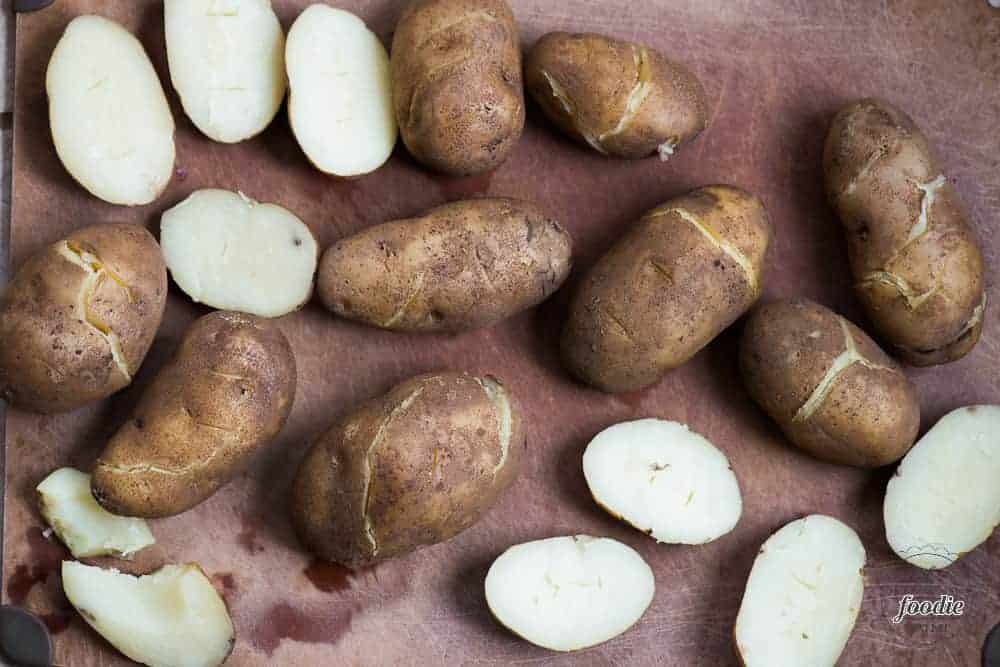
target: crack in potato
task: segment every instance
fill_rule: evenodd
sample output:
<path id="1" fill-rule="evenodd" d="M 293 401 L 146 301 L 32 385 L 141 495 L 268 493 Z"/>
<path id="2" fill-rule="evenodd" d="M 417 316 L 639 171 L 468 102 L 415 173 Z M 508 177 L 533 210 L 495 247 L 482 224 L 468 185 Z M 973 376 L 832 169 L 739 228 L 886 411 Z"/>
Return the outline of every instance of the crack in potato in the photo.
<path id="1" fill-rule="evenodd" d="M 425 272 L 419 273 L 414 281 L 415 287 L 407 299 L 402 303 L 394 314 L 380 325 L 384 328 L 392 327 L 402 319 L 409 308 L 416 300 L 424 288 L 425 276 Z"/>
<path id="2" fill-rule="evenodd" d="M 670 209 L 654 212 L 648 217 L 653 218 L 665 216 L 673 213 L 694 227 L 714 245 L 741 267 L 753 294 L 757 295 L 759 291 L 759 279 L 749 259 L 734 245 L 721 237 L 718 232 L 700 220 L 685 209 L 679 208 L 670 208 Z"/>
<path id="3" fill-rule="evenodd" d="M 958 334 L 951 340 L 947 343 L 937 348 L 925 349 L 917 349 L 912 351 L 922 354 L 933 354 L 949 347 L 955 344 L 963 338 L 981 322 L 987 299 L 987 295 L 984 293 L 979 303 L 974 310 L 972 314 Z"/>
<path id="4" fill-rule="evenodd" d="M 636 69 L 636 81 L 626 97 L 625 106 L 622 115 L 615 127 L 599 136 L 596 141 L 602 145 L 607 139 L 618 135 L 625 131 L 638 112 L 641 106 L 652 90 L 651 73 L 648 60 L 648 54 L 645 48 L 632 45 L 633 57 Z"/>
<path id="5" fill-rule="evenodd" d="M 573 127 L 580 136 L 593 148 L 603 155 L 607 155 L 606 151 L 596 138 L 581 128 L 577 120 L 577 113 L 576 106 L 560 83 L 546 70 L 541 70 L 541 74 L 549 85 L 552 94 L 560 104 L 572 123 Z"/>
<path id="6" fill-rule="evenodd" d="M 110 464 L 99 460 L 95 466 L 111 473 L 126 475 L 149 472 L 166 476 L 178 476 L 185 475 L 193 471 L 202 469 L 208 466 L 211 461 L 219 455 L 220 449 L 216 448 L 205 458 L 182 467 L 167 467 L 149 463 L 127 466 Z"/>
<path id="7" fill-rule="evenodd" d="M 628 329 L 619 318 L 612 314 L 608 308 L 602 308 L 600 312 L 608 319 L 616 325 L 622 335 L 634 344 L 636 341 Z"/>
<path id="8" fill-rule="evenodd" d="M 920 307 L 923 303 L 936 294 L 940 286 L 936 284 L 925 292 L 919 292 L 913 288 L 905 278 L 885 270 L 873 272 L 866 276 L 857 286 L 862 289 L 869 289 L 878 283 L 893 287 L 906 301 L 908 309 L 914 310 Z"/>
<path id="9" fill-rule="evenodd" d="M 503 385 L 499 381 L 489 376 L 482 378 L 475 378 L 494 407 L 498 424 L 500 440 L 500 455 L 496 464 L 493 469 L 493 478 L 504 466 L 508 457 L 512 428 L 512 413 L 510 403 Z"/>
<path id="10" fill-rule="evenodd" d="M 488 12 L 483 10 L 475 10 L 464 13 L 459 12 L 458 17 L 454 20 L 440 24 L 433 30 L 424 36 L 424 38 L 416 45 L 415 50 L 421 50 L 431 41 L 439 35 L 444 32 L 466 23 L 477 21 L 492 23 L 501 23 L 500 19 Z"/>
<path id="11" fill-rule="evenodd" d="M 842 192 L 841 195 L 852 195 L 858 184 L 863 178 L 867 177 L 878 162 L 888 155 L 888 147 L 884 146 L 880 146 L 877 150 L 870 155 L 868 159 L 859 171 L 849 182 Z"/>
<path id="12" fill-rule="evenodd" d="M 905 248 L 915 240 L 927 232 L 929 228 L 929 216 L 930 210 L 933 205 L 937 192 L 947 182 L 943 174 L 926 183 L 914 182 L 915 186 L 923 193 L 921 201 L 921 209 L 917 220 L 911 229 L 907 239 L 900 251 Z"/>

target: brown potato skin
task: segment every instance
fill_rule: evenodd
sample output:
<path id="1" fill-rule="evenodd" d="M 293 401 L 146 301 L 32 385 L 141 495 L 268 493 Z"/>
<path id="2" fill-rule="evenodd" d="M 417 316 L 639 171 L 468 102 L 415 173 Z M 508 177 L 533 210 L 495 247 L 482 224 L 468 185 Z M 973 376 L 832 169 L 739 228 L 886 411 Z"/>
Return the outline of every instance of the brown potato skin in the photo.
<path id="1" fill-rule="evenodd" d="M 669 142 L 677 147 L 692 140 L 708 125 L 708 107 L 703 86 L 694 74 L 681 64 L 670 60 L 649 47 L 592 33 L 574 34 L 563 32 L 551 32 L 539 39 L 526 58 L 525 83 L 527 91 L 553 123 L 568 135 L 604 154 L 620 158 L 641 159 L 657 153 L 659 145 Z M 638 105 L 631 118 L 619 126 L 626 114 L 628 102 L 640 80 L 648 83 L 648 94 Z M 563 100 L 555 94 L 551 79 L 562 89 Z"/>
<path id="2" fill-rule="evenodd" d="M 131 224 L 101 224 L 83 228 L 29 258 L 14 276 L 0 300 L 0 396 L 15 407 L 39 413 L 62 413 L 106 397 L 128 385 L 140 366 L 156 334 L 164 311 L 167 293 L 166 267 L 159 247 L 152 235 L 142 226 Z M 103 267 L 86 300 L 89 316 L 80 312 L 79 298 L 90 279 L 88 271 L 60 254 L 71 246 L 96 257 Z M 84 318 L 116 333 L 120 342 L 121 356 L 128 375 L 114 362 L 109 341 Z M 113 273 L 126 287 L 111 277 Z"/>
<path id="3" fill-rule="evenodd" d="M 459 332 L 488 326 L 545 300 L 562 285 L 571 270 L 572 240 L 568 233 L 531 203 L 510 199 L 476 199 L 443 205 L 418 218 L 394 221 L 371 227 L 328 248 L 321 257 L 316 288 L 324 305 L 338 315 L 390 330 L 424 332 Z"/>
<path id="4" fill-rule="evenodd" d="M 827 308 L 806 299 L 771 302 L 757 308 L 747 322 L 741 342 L 739 364 L 744 383 L 751 397 L 778 425 L 793 444 L 816 457 L 829 462 L 867 468 L 879 467 L 899 460 L 911 447 L 918 433 L 920 414 L 915 388 L 897 363 L 882 351 L 874 341 L 856 326 Z M 858 363 L 850 364 L 836 376 L 827 395 L 810 417 L 800 420 L 794 419 L 838 357 L 847 347 L 842 323 L 846 325 L 859 355 L 878 368 Z"/>
<path id="5" fill-rule="evenodd" d="M 955 189 L 947 180 L 937 189 L 927 215 L 927 232 L 909 241 L 912 226 L 919 220 L 925 196 L 916 184 L 929 184 L 942 175 L 924 135 L 906 114 L 883 100 L 863 99 L 846 106 L 834 118 L 826 140 L 824 163 L 827 194 L 845 229 L 856 290 L 879 334 L 900 358 L 918 367 L 946 363 L 962 358 L 975 346 L 981 334 L 985 301 L 982 254 L 971 220 Z M 887 271 L 905 280 L 914 296 L 936 291 L 922 302 L 908 300 L 895 285 L 882 281 L 865 280 L 877 271 Z"/>
<path id="6" fill-rule="evenodd" d="M 562 336 L 562 355 L 567 366 L 578 379 L 608 393 L 635 391 L 656 382 L 667 372 L 683 364 L 744 313 L 757 299 L 761 291 L 765 258 L 771 235 L 770 221 L 762 202 L 752 194 L 731 186 L 708 186 L 667 202 L 637 221 L 586 275 L 574 294 Z M 738 261 L 672 210 L 685 210 L 740 252 L 754 274 L 750 277 Z"/>
<path id="7" fill-rule="evenodd" d="M 453 175 L 473 175 L 496 169 L 506 158 L 522 135 L 525 118 L 520 43 L 512 11 L 504 0 L 412 0 L 403 12 L 395 30 L 390 55 L 390 68 L 395 114 L 403 141 L 415 159 L 434 170 Z"/>
<path id="8" fill-rule="evenodd" d="M 366 566 L 450 539 L 475 523 L 516 479 L 525 442 L 520 423 L 520 412 L 514 399 L 504 386 L 510 414 L 509 436 L 504 460 L 500 410 L 487 394 L 483 383 L 503 384 L 494 378 L 476 378 L 467 374 L 447 372 L 422 375 L 403 382 L 383 396 L 370 400 L 336 422 L 314 445 L 301 464 L 292 489 L 291 516 L 299 537 L 309 550 L 321 557 L 353 568 Z M 369 540 L 364 518 L 367 514 L 375 544 Z"/>
<path id="9" fill-rule="evenodd" d="M 179 514 L 205 500 L 249 465 L 254 455 L 278 434 L 291 411 L 296 385 L 296 365 L 290 344 L 278 328 L 265 319 L 234 312 L 216 311 L 195 321 L 187 331 L 173 359 L 160 370 L 129 418 L 110 440 L 94 467 L 91 486 L 95 499 L 110 512 L 127 516 L 158 518 Z"/>

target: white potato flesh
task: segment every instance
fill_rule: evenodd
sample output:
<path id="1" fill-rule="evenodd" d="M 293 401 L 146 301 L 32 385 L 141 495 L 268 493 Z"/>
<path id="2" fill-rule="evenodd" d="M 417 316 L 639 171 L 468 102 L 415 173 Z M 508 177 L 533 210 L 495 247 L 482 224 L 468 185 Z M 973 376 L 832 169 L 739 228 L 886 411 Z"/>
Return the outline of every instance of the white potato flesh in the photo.
<path id="1" fill-rule="evenodd" d="M 158 77 L 140 42 L 120 24 L 95 15 L 83 15 L 72 20 L 57 44 L 48 65 L 46 80 L 51 130 L 56 150 L 62 162 L 73 178 L 94 195 L 112 204 L 137 205 L 150 203 L 162 192 L 171 177 L 175 158 L 174 121 Z"/>
<path id="2" fill-rule="evenodd" d="M 62 565 L 62 583 L 67 598 L 89 625 L 128 658 L 151 667 L 212 667 L 222 664 L 231 652 L 235 638 L 234 628 L 225 603 L 197 564 L 167 565 L 151 574 L 138 577 L 73 561 L 64 561 Z"/>
<path id="3" fill-rule="evenodd" d="M 49 474 L 36 488 L 39 498 L 41 515 L 76 558 L 109 555 L 127 557 L 142 549 L 156 543 L 144 519 L 118 516 L 110 513 L 98 504 L 92 495 L 89 475 L 72 468 L 60 468 Z"/>
<path id="4" fill-rule="evenodd" d="M 233 310 L 265 317 L 277 317 L 298 309 L 310 299 L 318 255 L 318 245 L 310 230 L 298 217 L 278 205 L 258 203 L 242 194 L 219 189 L 206 189 L 195 192 L 182 202 L 165 212 L 161 219 L 161 246 L 167 267 L 178 286 L 195 301 L 223 310 Z"/>
<path id="5" fill-rule="evenodd" d="M 290 28 L 286 46 L 286 63 L 290 87 L 289 114 L 292 130 L 307 157 L 320 171 L 343 177 L 362 175 L 377 170 L 389 157 L 397 140 L 397 128 L 392 103 L 388 56 L 385 48 L 377 36 L 369 30 L 361 19 L 349 12 L 316 3 L 303 11 Z"/>
<path id="6" fill-rule="evenodd" d="M 655 419 L 643 419 L 614 425 L 599 433 L 588 446 L 583 457 L 584 475 L 595 501 L 614 516 L 622 519 L 660 542 L 686 544 L 705 544 L 731 531 L 741 517 L 742 503 L 738 482 L 725 455 L 707 440 L 680 423 Z"/>
<path id="7" fill-rule="evenodd" d="M 744 593 L 735 628 L 737 649 L 744 664 L 750 667 L 822 667 L 835 665 L 845 646 L 854 626 L 863 599 L 865 550 L 855 531 L 838 520 L 822 515 L 811 515 L 785 525 L 765 542 L 755 560 Z"/>
<path id="8" fill-rule="evenodd" d="M 488 606 L 496 619 L 515 634 L 538 646 L 557 651 L 572 651 L 596 645 L 618 636 L 637 622 L 651 603 L 655 590 L 655 583 L 652 571 L 639 554 L 629 547 L 612 539 L 577 535 L 539 540 L 511 547 L 492 564 L 485 581 L 485 593 Z"/>
<path id="9" fill-rule="evenodd" d="M 888 485 L 884 505 L 884 517 L 887 539 L 892 549 L 907 562 L 925 569 L 941 569 L 986 541 L 1000 522 L 1000 406 L 982 405 L 957 409 L 941 418 L 907 453 Z"/>
<path id="10" fill-rule="evenodd" d="M 268 0 L 164 0 L 166 46 L 171 80 L 180 97 L 186 114 L 200 131 L 215 141 L 229 143 L 239 142 L 257 134 L 267 127 L 279 109 L 287 87 L 284 57 L 285 39 L 283 30 Z"/>

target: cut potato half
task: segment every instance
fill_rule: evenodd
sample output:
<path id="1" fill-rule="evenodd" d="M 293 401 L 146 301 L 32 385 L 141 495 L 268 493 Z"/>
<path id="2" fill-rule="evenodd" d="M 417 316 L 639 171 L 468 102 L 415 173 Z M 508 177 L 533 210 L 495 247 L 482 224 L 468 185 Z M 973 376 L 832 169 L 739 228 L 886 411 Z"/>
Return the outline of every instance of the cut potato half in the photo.
<path id="1" fill-rule="evenodd" d="M 151 202 L 162 192 L 171 177 L 175 158 L 174 121 L 158 77 L 141 43 L 119 24 L 99 16 L 85 15 L 72 20 L 57 44 L 48 65 L 46 80 L 51 131 L 58 156 L 72 177 L 94 195 L 112 204 L 139 205 Z"/>
<path id="2" fill-rule="evenodd" d="M 277 317 L 299 309 L 311 296 L 318 255 L 318 245 L 309 228 L 294 214 L 276 204 L 261 204 L 241 194 L 217 189 L 206 189 L 195 192 L 182 202 L 164 213 L 161 220 L 161 245 L 167 266 L 175 282 L 193 300 L 218 309 L 237 311 L 265 317 Z"/>
<path id="3" fill-rule="evenodd" d="M 212 667 L 222 664 L 231 652 L 235 641 L 235 631 L 225 603 L 197 564 L 167 565 L 154 573 L 139 577 L 65 560 L 62 565 L 63 588 L 68 599 L 88 624 L 128 658 L 151 667 Z"/>
<path id="4" fill-rule="evenodd" d="M 497 620 L 517 635 L 538 646 L 557 651 L 572 651 L 596 645 L 620 635 L 637 622 L 651 603 L 655 589 L 654 574 L 639 554 L 629 547 L 612 539 L 579 535 L 538 540 L 511 547 L 493 562 L 485 581 L 485 593 L 488 606 Z"/>
<path id="5" fill-rule="evenodd" d="M 811 515 L 787 524 L 766 540 L 755 560 L 744 592 L 735 627 L 736 646 L 743 663 L 749 667 L 822 667 L 835 665 L 852 631 L 863 599 L 865 551 L 855 531 L 836 519 L 822 515 Z"/>
<path id="6" fill-rule="evenodd" d="M 316 3 L 303 11 L 290 28 L 286 46 L 286 63 L 290 88 L 289 115 L 293 133 L 309 160 L 321 171 L 343 177 L 362 175 L 374 171 L 389 158 L 397 139 L 397 127 L 392 104 L 388 55 L 378 37 L 353 13 Z"/>
<path id="7" fill-rule="evenodd" d="M 884 517 L 887 539 L 894 552 L 908 562 L 923 569 L 942 569 L 986 541 L 1000 522 L 1000 406 L 982 405 L 957 409 L 941 418 L 909 451 L 888 484 L 884 505 Z"/>
<path id="8" fill-rule="evenodd" d="M 208 137 L 218 142 L 233 143 L 252 137 L 267 127 L 279 109 L 287 87 L 284 57 L 285 36 L 269 0 L 164 0 L 165 38 L 171 80 L 180 97 L 185 112 L 197 128 Z"/>
<path id="9" fill-rule="evenodd" d="M 742 503 L 738 483 L 725 455 L 707 440 L 680 423 L 655 419 L 643 419 L 614 425 L 602 431 L 590 442 L 583 456 L 584 474 L 594 500 L 612 515 L 625 521 L 660 542 L 686 544 L 701 544 L 709 542 L 731 531 L 741 517 Z"/>
<path id="10" fill-rule="evenodd" d="M 118 557 L 127 557 L 142 549 L 156 543 L 144 519 L 119 516 L 110 513 L 100 506 L 92 496 L 90 488 L 90 476 L 75 469 L 66 467 L 53 471 L 37 486 L 41 515 L 76 558 L 110 555 Z"/>

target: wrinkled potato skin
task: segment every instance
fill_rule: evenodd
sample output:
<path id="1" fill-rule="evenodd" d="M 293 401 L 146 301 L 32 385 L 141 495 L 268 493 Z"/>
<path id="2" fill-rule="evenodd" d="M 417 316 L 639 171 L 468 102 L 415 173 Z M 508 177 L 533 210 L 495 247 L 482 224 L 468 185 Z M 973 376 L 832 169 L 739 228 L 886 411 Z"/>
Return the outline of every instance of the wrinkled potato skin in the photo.
<path id="1" fill-rule="evenodd" d="M 397 25 L 389 55 L 395 113 L 403 141 L 414 158 L 430 168 L 450 175 L 471 175 L 493 170 L 505 160 L 522 134 L 525 118 L 519 38 L 511 9 L 504 0 L 413 0 L 405 9 Z"/>
<path id="2" fill-rule="evenodd" d="M 681 64 L 669 60 L 651 48 L 595 34 L 574 34 L 554 31 L 543 36 L 528 54 L 525 69 L 525 87 L 552 122 L 568 135 L 604 154 L 622 158 L 637 159 L 656 154 L 660 145 L 668 143 L 675 148 L 692 140 L 708 125 L 708 113 L 705 92 L 698 78 Z M 649 91 L 628 118 L 629 99 L 640 100 L 640 90 Z M 553 80 L 562 91 L 557 96 L 552 84 Z M 637 88 L 639 82 L 647 82 L 648 89 Z"/>
<path id="3" fill-rule="evenodd" d="M 291 410 L 296 384 L 296 367 L 291 347 L 281 331 L 267 320 L 234 312 L 216 311 L 192 323 L 173 358 L 157 375 L 126 423 L 116 432 L 97 461 L 92 478 L 92 491 L 97 502 L 114 514 L 157 519 L 178 514 L 202 502 L 248 466 L 256 453 L 279 433 Z"/>
<path id="4" fill-rule="evenodd" d="M 371 227 L 328 248 L 321 259 L 316 287 L 324 305 L 338 315 L 391 330 L 430 332 L 456 332 L 488 326 L 545 300 L 564 282 L 571 268 L 572 240 L 563 228 L 530 203 L 509 199 L 478 199 L 448 204 L 429 211 L 420 218 L 395 221 Z"/>
<path id="5" fill-rule="evenodd" d="M 568 321 L 562 333 L 562 355 L 567 366 L 577 378 L 608 393 L 634 391 L 658 381 L 662 375 L 686 362 L 739 317 L 757 300 L 761 289 L 765 257 L 771 234 L 770 223 L 762 202 L 751 194 L 730 186 L 709 186 L 677 198 L 647 213 L 602 257 L 583 279 L 571 301 Z M 710 228 L 745 258 L 751 275 L 733 257 L 676 212 L 678 208 Z"/>
<path id="6" fill-rule="evenodd" d="M 0 368 L 0 396 L 18 408 L 43 413 L 65 412 L 108 396 L 128 385 L 140 366 L 158 330 L 167 298 L 167 273 L 161 251 L 152 235 L 142 226 L 130 224 L 102 224 L 83 228 L 29 258 L 14 276 L 0 300 Z M 79 257 L 69 246 L 96 257 L 105 269 L 99 273 L 86 298 L 89 320 L 108 329 L 118 336 L 124 370 L 115 362 L 109 340 L 80 312 L 80 296 L 92 279 L 87 269 L 67 259 L 63 252 Z"/>
<path id="7" fill-rule="evenodd" d="M 739 360 L 742 377 L 749 394 L 778 425 L 793 444 L 816 457 L 829 462 L 868 468 L 883 466 L 900 459 L 914 443 L 919 427 L 919 405 L 914 387 L 896 362 L 887 355 L 860 329 L 831 310 L 805 299 L 771 302 L 756 309 L 749 319 L 743 334 Z M 801 419 L 795 419 L 836 359 L 846 349 L 845 324 L 857 352 L 866 361 L 849 364 L 834 378 L 829 392 L 811 415 Z"/>
<path id="8" fill-rule="evenodd" d="M 833 120 L 826 142 L 824 164 L 827 193 L 845 228 L 856 289 L 880 335 L 904 361 L 919 366 L 942 364 L 961 358 L 975 346 L 981 334 L 985 304 L 982 252 L 967 212 L 952 184 L 945 179 L 935 193 L 926 216 L 927 232 L 910 240 L 911 230 L 920 218 L 926 195 L 917 185 L 932 183 L 942 174 L 922 133 L 905 113 L 883 101 L 865 98 L 842 109 Z M 908 299 L 890 282 L 865 279 L 884 270 L 904 280 L 913 298 Z M 932 291 L 931 295 L 920 302 L 914 298 Z"/>
<path id="9" fill-rule="evenodd" d="M 333 425 L 314 445 L 301 464 L 292 490 L 291 513 L 299 537 L 310 550 L 323 558 L 352 567 L 362 567 L 449 539 L 474 524 L 517 477 L 524 442 L 517 403 L 499 380 L 448 372 L 418 376 L 402 383 L 383 396 L 368 401 Z M 505 396 L 510 419 L 506 447 L 503 441 L 501 398 L 494 404 L 485 387 L 492 382 Z M 365 520 L 367 515 L 374 543 L 370 539 Z"/>

